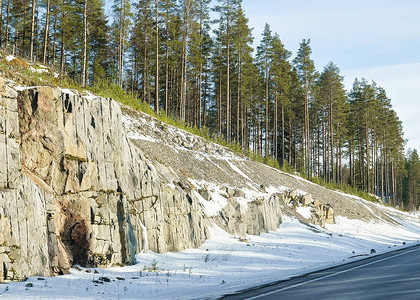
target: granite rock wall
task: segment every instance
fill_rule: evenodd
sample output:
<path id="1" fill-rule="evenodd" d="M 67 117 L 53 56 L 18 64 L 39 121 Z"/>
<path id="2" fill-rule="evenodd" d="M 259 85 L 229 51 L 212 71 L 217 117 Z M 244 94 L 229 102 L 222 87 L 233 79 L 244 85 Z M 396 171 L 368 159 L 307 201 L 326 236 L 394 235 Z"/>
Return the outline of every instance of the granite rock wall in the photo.
<path id="1" fill-rule="evenodd" d="M 66 273 L 72 265 L 91 266 L 125 265 L 134 263 L 135 254 L 143 251 L 166 252 L 198 247 L 209 237 L 208 228 L 209 223 L 216 223 L 227 230 L 240 235 L 257 234 L 278 228 L 281 221 L 281 199 L 272 196 L 266 201 L 250 203 L 246 211 L 241 210 L 233 196 L 229 200 L 229 205 L 215 217 L 206 216 L 187 179 L 176 173 L 169 167 L 147 159 L 140 148 L 130 141 L 121 123 L 122 114 L 120 105 L 111 99 L 81 95 L 69 90 L 63 90 L 47 87 L 20 88 L 14 86 L 13 82 L 0 78 L 0 281 L 21 280 L 30 275 L 54 275 Z"/>

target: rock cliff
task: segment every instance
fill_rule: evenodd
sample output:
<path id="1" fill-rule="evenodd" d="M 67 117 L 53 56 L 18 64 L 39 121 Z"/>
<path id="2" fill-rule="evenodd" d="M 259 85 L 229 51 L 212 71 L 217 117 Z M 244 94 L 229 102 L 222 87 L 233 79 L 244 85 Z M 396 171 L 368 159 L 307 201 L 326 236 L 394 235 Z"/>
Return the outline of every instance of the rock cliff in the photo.
<path id="1" fill-rule="evenodd" d="M 167 252 L 197 247 L 208 238 L 207 226 L 211 223 L 216 223 L 228 230 L 242 236 L 248 233 L 257 234 L 279 227 L 284 202 L 274 195 L 259 199 L 249 199 L 246 209 L 234 198 L 241 190 L 212 191 L 207 199 L 203 198 L 205 187 L 201 189 L 192 183 L 189 177 L 178 170 L 164 159 L 146 158 L 144 151 L 148 146 L 137 142 L 131 129 L 123 125 L 123 121 L 137 114 L 124 107 L 123 115 L 120 105 L 112 100 L 89 95 L 85 97 L 73 91 L 47 87 L 21 87 L 10 81 L 0 77 L 0 281 L 21 280 L 30 275 L 41 275 L 46 276 L 66 273 L 72 265 L 93 266 L 106 266 L 130 264 L 134 262 L 134 255 L 142 251 Z M 216 195 L 227 202 L 214 215 L 205 212 L 205 202 L 214 202 Z M 158 146 L 154 155 L 160 155 Z"/>
<path id="2" fill-rule="evenodd" d="M 0 281 L 21 280 L 30 275 L 48 276 L 66 273 L 71 266 L 78 265 L 90 267 L 133 264 L 136 254 L 143 251 L 166 252 L 198 247 L 209 237 L 208 226 L 215 224 L 245 241 L 247 234 L 257 234 L 277 229 L 284 215 L 292 216 L 316 230 L 314 226 L 334 222 L 335 214 L 352 218 L 391 220 L 377 205 L 320 187 L 303 179 L 252 161 L 223 147 L 163 123 L 143 113 L 137 112 L 112 100 L 74 91 L 48 87 L 22 87 L 12 81 L 0 77 Z"/>

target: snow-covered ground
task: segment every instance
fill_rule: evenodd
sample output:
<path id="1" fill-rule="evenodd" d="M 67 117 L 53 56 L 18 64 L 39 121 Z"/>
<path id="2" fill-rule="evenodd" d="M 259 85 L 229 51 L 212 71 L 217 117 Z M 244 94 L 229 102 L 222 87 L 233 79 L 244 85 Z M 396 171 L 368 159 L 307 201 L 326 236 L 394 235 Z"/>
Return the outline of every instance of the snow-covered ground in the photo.
<path id="1" fill-rule="evenodd" d="M 419 216 L 406 214 L 406 218 L 397 220 L 401 225 L 395 226 L 383 223 L 367 223 L 338 216 L 336 224 L 330 225 L 325 229 L 319 227 L 311 228 L 292 219 L 284 219 L 278 230 L 259 236 L 248 236 L 246 241 L 225 232 L 216 226 L 210 228 L 211 238 L 198 249 L 191 249 L 176 253 L 157 254 L 153 253 L 144 253 L 137 255 L 137 265 L 106 269 L 72 269 L 70 274 L 53 278 L 39 277 L 31 277 L 26 281 L 0 285 L 0 299 L 182 299 L 213 298 L 249 287 L 283 279 L 378 254 L 419 243 L 420 237 L 420 229 Z M 375 249 L 376 254 L 371 254 L 371 249 Z"/>

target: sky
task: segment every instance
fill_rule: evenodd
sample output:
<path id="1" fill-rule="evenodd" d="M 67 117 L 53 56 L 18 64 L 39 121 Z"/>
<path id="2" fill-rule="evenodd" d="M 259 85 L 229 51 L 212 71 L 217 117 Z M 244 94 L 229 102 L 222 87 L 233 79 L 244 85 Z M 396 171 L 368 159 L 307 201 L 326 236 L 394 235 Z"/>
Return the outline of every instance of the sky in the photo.
<path id="1" fill-rule="evenodd" d="M 278 33 L 286 48 L 295 54 L 302 39 L 311 38 L 312 56 L 318 71 L 322 71 L 325 65 L 330 61 L 336 64 L 341 70 L 346 88 L 350 90 L 355 78 L 373 80 L 380 86 L 384 88 L 395 110 L 403 123 L 404 133 L 404 138 L 409 140 L 405 149 L 414 148 L 420 150 L 420 135 L 418 129 L 420 124 L 420 0 L 354 0 L 350 1 L 322 0 L 243 0 L 243 6 L 255 39 L 254 44 L 258 45 L 265 23 L 269 24 L 273 32 Z"/>

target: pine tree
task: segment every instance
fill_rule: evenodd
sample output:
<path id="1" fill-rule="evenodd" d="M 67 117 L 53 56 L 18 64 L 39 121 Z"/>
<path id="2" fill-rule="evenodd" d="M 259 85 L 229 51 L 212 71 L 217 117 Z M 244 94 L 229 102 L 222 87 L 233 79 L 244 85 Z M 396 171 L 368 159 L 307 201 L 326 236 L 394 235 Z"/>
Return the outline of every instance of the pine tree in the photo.
<path id="1" fill-rule="evenodd" d="M 265 140 L 264 156 L 269 157 L 269 105 L 271 100 L 270 97 L 271 71 L 273 55 L 273 38 L 270 26 L 266 24 L 262 35 L 262 39 L 260 44 L 257 48 L 256 60 L 259 67 L 262 75 L 264 79 L 265 91 L 265 100 L 264 98 L 265 106 L 265 123 L 265 131 L 263 135 Z"/>
<path id="2" fill-rule="evenodd" d="M 51 0 L 46 0 L 46 6 L 45 11 L 46 9 L 45 18 L 44 35 L 43 42 L 42 57 L 42 61 L 45 65 L 47 61 L 47 59 L 48 44 L 50 29 L 49 31 L 50 23 L 50 16 L 51 4 Z"/>
<path id="3" fill-rule="evenodd" d="M 217 32 L 220 45 L 224 50 L 223 57 L 225 61 L 225 73 L 224 71 L 226 93 L 225 97 L 226 101 L 226 122 L 225 120 L 226 128 L 226 141 L 230 144 L 232 135 L 231 124 L 231 118 L 232 114 L 231 107 L 231 63 L 232 33 L 232 25 L 236 23 L 235 17 L 235 13 L 241 5 L 242 0 L 218 0 L 219 5 L 215 6 L 214 10 L 219 13 L 220 16 L 218 21 L 219 25 L 219 28 Z"/>
<path id="4" fill-rule="evenodd" d="M 236 69 L 236 111 L 236 119 L 234 140 L 240 142 L 244 145 L 244 133 L 243 128 L 245 121 L 245 108 L 243 104 L 244 85 L 243 74 L 243 70 L 246 65 L 253 63 L 253 59 L 252 54 L 253 50 L 251 46 L 253 39 L 251 31 L 248 24 L 248 21 L 240 4 L 239 3 L 238 9 L 235 14 L 236 21 L 232 28 L 232 34 L 233 40 L 232 55 Z"/>
<path id="5" fill-rule="evenodd" d="M 131 25 L 131 19 L 132 15 L 131 10 L 131 2 L 128 0 L 114 0 L 113 8 L 114 18 L 112 29 L 114 41 L 118 41 L 116 43 L 118 51 L 117 55 L 118 61 L 118 71 L 117 82 L 119 86 L 123 86 L 123 76 L 124 62 L 125 50 L 128 45 L 127 41 L 128 37 L 129 29 Z"/>
<path id="6" fill-rule="evenodd" d="M 291 53 L 285 49 L 283 44 L 277 34 L 275 34 L 272 43 L 272 65 L 271 70 L 273 74 L 274 90 L 274 108 L 273 143 L 274 147 L 273 156 L 278 159 L 281 167 L 284 167 L 285 149 L 285 109 L 288 109 L 288 105 L 290 101 L 291 78 L 291 66 L 288 60 L 290 59 Z M 281 125 L 280 136 L 281 140 L 280 144 L 281 154 L 278 154 L 278 134 L 279 136 L 278 127 L 278 107 L 280 103 L 280 115 Z"/>
<path id="7" fill-rule="evenodd" d="M 92 85 L 101 80 L 110 79 L 112 75 L 110 63 L 111 60 L 110 53 L 113 53 L 110 49 L 110 38 L 109 34 L 110 30 L 104 9 L 104 0 L 90 0 L 88 3 L 88 13 L 87 17 L 89 21 L 88 24 L 88 51 L 87 55 L 88 63 L 88 69 L 86 75 L 87 84 L 88 83 Z"/>
<path id="8" fill-rule="evenodd" d="M 174 21 L 175 15 L 175 10 L 176 4 L 174 0 L 165 0 L 162 6 L 162 13 L 161 13 L 164 25 L 163 36 L 163 45 L 165 53 L 165 66 L 164 79 L 165 85 L 164 92 L 165 102 L 164 100 L 165 114 L 169 116 L 170 108 L 170 92 L 169 88 L 170 78 L 170 57 L 172 54 L 172 49 L 174 49 L 174 44 L 176 39 L 174 33 L 173 27 L 176 22 Z"/>
<path id="9" fill-rule="evenodd" d="M 407 176 L 405 180 L 405 192 L 404 203 L 408 209 L 415 210 L 419 206 L 420 202 L 420 190 L 418 187 L 420 184 L 420 159 L 416 149 L 414 149 L 408 153 L 408 158 L 406 164 Z"/>
<path id="10" fill-rule="evenodd" d="M 151 0 L 140 0 L 137 5 L 137 12 L 135 16 L 135 21 L 131 41 L 133 54 L 137 62 L 135 73 L 139 73 L 138 77 L 141 78 L 138 89 L 139 89 L 140 98 L 147 103 L 152 104 L 152 97 L 151 93 L 152 83 L 153 64 L 154 58 L 153 54 L 154 52 L 154 45 L 155 41 L 153 37 L 154 17 Z"/>
<path id="11" fill-rule="evenodd" d="M 155 0 L 155 105 L 154 103 L 155 109 L 155 111 L 158 115 L 159 111 L 159 54 L 159 46 L 160 42 L 159 37 L 159 0 Z"/>
<path id="12" fill-rule="evenodd" d="M 4 46 L 3 45 L 3 24 L 4 26 L 3 21 L 3 0 L 0 0 L 0 47 Z"/>
<path id="13" fill-rule="evenodd" d="M 304 146 L 305 168 L 307 173 L 307 177 L 310 178 L 312 174 L 311 157 L 310 129 L 309 123 L 309 112 L 313 89 L 316 76 L 314 63 L 310 57 L 312 53 L 310 46 L 310 39 L 306 40 L 304 39 L 301 43 L 296 57 L 293 61 L 300 79 L 301 83 L 303 87 L 304 95 Z"/>
<path id="14" fill-rule="evenodd" d="M 35 34 L 35 23 L 36 5 L 36 0 L 32 0 L 31 9 L 31 28 L 30 41 L 30 45 L 29 60 L 32 61 L 33 61 L 34 57 L 34 52 Z"/>
<path id="15" fill-rule="evenodd" d="M 320 76 L 318 84 L 319 87 L 316 99 L 322 109 L 323 118 L 325 116 L 323 124 L 325 124 L 323 132 L 324 137 L 323 154 L 324 179 L 328 181 L 338 182 L 339 169 L 335 167 L 335 161 L 334 157 L 336 157 L 337 166 L 340 159 L 339 155 L 340 151 L 339 146 L 341 137 L 340 134 L 340 124 L 344 123 L 343 117 L 346 99 L 346 94 L 343 83 L 343 77 L 339 75 L 340 71 L 339 68 L 330 61 L 324 68 L 324 69 Z"/>

